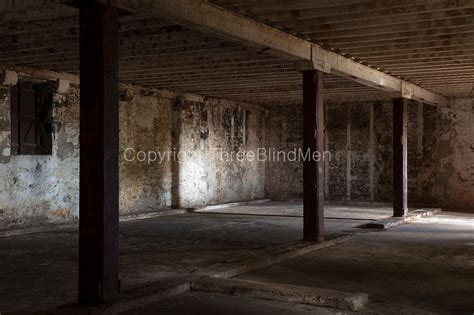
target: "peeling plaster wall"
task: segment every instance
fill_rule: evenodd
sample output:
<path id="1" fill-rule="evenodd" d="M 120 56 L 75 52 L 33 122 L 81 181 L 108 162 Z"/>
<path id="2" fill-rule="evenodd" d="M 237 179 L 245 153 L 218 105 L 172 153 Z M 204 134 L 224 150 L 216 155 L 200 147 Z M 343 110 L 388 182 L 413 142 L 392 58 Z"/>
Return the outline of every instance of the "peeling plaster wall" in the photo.
<path id="1" fill-rule="evenodd" d="M 272 150 L 277 151 L 289 151 L 295 148 L 300 148 L 302 144 L 302 110 L 292 107 L 271 107 L 266 117 L 265 142 L 265 147 L 268 151 Z M 302 198 L 303 176 L 302 166 L 300 162 L 284 161 L 268 161 L 265 166 L 266 171 L 265 184 L 265 194 L 267 198 L 278 200 L 297 199 Z"/>
<path id="2" fill-rule="evenodd" d="M 203 103 L 187 102 L 177 104 L 173 113 L 175 122 L 173 138 L 177 148 L 186 153 L 185 163 L 175 163 L 173 186 L 174 195 L 177 199 L 175 206 L 187 208 L 209 204 L 232 201 L 258 199 L 264 197 L 265 171 L 263 162 L 240 159 L 234 154 L 238 152 L 256 151 L 263 143 L 263 118 L 264 112 L 256 106 L 248 106 L 221 101 L 211 100 Z"/>
<path id="3" fill-rule="evenodd" d="M 280 200 L 302 198 L 302 166 L 300 162 L 282 162 L 239 159 L 236 152 L 257 152 L 258 148 L 277 151 L 289 151 L 302 145 L 302 110 L 297 107 L 264 107 L 219 100 L 206 100 L 197 96 L 177 97 L 171 93 L 140 93 L 136 90 L 130 101 L 120 103 L 120 213 L 125 214 L 161 210 L 174 207 L 191 208 L 209 204 L 265 198 Z M 66 95 L 55 94 L 53 113 L 53 153 L 49 156 L 10 156 L 10 87 L 0 87 L 0 177 L 0 228 L 23 224 L 32 224 L 77 219 L 79 207 L 79 88 L 70 88 Z M 456 208 L 472 209 L 474 202 L 474 155 L 471 142 L 471 100 L 458 100 L 448 109 L 413 103 L 409 107 L 409 203 Z M 326 163 L 325 196 L 330 200 L 392 201 L 392 117 L 391 104 L 386 102 L 326 104 L 326 148 L 331 154 L 330 162 Z M 165 157 L 162 162 L 126 161 L 126 149 L 131 147 L 134 159 L 138 151 L 166 154 L 181 152 L 184 158 L 182 162 Z"/>
<path id="4" fill-rule="evenodd" d="M 262 142 L 263 111 L 257 106 L 248 106 L 231 102 L 215 100 L 191 101 L 150 96 L 136 95 L 131 103 L 121 103 L 120 120 L 120 146 L 121 152 L 120 177 L 121 213 L 149 211 L 166 208 L 193 208 L 211 204 L 264 198 L 264 163 L 256 161 L 238 160 L 234 153 L 238 151 L 256 151 Z M 138 151 L 150 152 L 154 160 L 154 152 L 160 153 L 164 161 L 149 162 L 127 159 L 139 158 Z"/>
<path id="5" fill-rule="evenodd" d="M 205 100 L 195 96 L 196 101 L 177 99 L 173 96 L 146 96 L 136 92 L 131 102 L 120 102 L 120 214 L 162 210 L 173 207 L 198 207 L 210 204 L 264 198 L 265 168 L 263 162 L 251 161 L 238 161 L 235 157 L 236 151 L 256 151 L 263 141 L 264 119 L 265 112 L 261 107 L 216 100 Z M 66 95 L 55 95 L 53 113 L 54 127 L 52 156 L 32 156 L 10 155 L 10 87 L 1 87 L 0 92 L 0 181 L 0 229 L 22 224 L 34 224 L 77 219 L 79 210 L 79 88 L 70 88 Z M 161 153 L 172 152 L 183 151 L 185 155 L 182 163 L 173 161 L 173 158 L 165 158 L 163 162 L 129 161 L 140 151 Z M 221 159 L 221 149 L 228 154 L 234 153 L 234 157 Z M 134 149 L 128 151 L 127 160 L 125 155 L 127 148 Z"/>
<path id="6" fill-rule="evenodd" d="M 449 109 L 411 102 L 409 106 L 408 177 L 409 204 L 465 209 L 474 211 L 474 150 L 471 146 L 472 137 L 471 100 L 457 100 Z M 326 127 L 326 148 L 331 154 L 331 161 L 326 163 L 325 194 L 327 200 L 348 200 L 392 202 L 392 110 L 390 102 L 364 102 L 360 103 L 326 103 L 325 121 Z M 267 146 L 273 146 L 281 150 L 289 150 L 302 145 L 301 108 L 296 108 L 271 107 L 267 127 Z M 302 163 L 288 162 L 277 165 L 270 163 L 266 164 L 266 197 L 277 199 L 302 198 Z"/>
<path id="7" fill-rule="evenodd" d="M 73 88 L 67 96 L 55 95 L 53 111 L 54 123 L 53 154 L 40 156 L 10 155 L 10 89 L 3 86 L 0 90 L 0 112 L 2 124 L 0 135 L 0 150 L 1 154 L 0 165 L 0 212 L 0 227 L 8 226 L 25 223 L 42 223 L 47 221 L 66 220 L 77 216 L 78 202 L 78 185 L 79 169 L 78 158 L 79 154 L 78 143 L 78 92 Z"/>
<path id="8" fill-rule="evenodd" d="M 450 208 L 474 209 L 474 146 L 473 139 L 474 124 L 471 99 L 458 99 L 448 108 L 437 108 L 425 106 L 423 110 L 423 123 L 424 129 L 423 138 L 423 145 L 420 151 L 420 157 L 417 169 L 418 181 L 418 201 L 427 204 L 438 204 Z"/>
<path id="9" fill-rule="evenodd" d="M 151 211 L 171 207 L 171 165 L 169 161 L 149 163 L 145 161 L 141 162 L 137 160 L 138 151 L 167 151 L 171 149 L 171 101 L 167 99 L 160 99 L 150 96 L 136 95 L 131 102 L 120 102 L 119 120 L 120 134 L 120 166 L 119 170 L 120 182 L 120 207 L 121 213 L 129 213 Z M 134 161 L 126 161 L 134 159 Z"/>

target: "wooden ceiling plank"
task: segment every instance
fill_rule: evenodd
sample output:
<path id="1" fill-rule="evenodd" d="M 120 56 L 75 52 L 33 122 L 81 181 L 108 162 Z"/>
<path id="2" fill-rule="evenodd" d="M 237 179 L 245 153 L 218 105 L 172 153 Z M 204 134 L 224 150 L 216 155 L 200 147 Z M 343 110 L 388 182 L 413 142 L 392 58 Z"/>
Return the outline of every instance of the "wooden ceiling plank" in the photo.
<path id="1" fill-rule="evenodd" d="M 348 38 L 360 36 L 377 36 L 381 37 L 387 35 L 391 35 L 400 36 L 405 33 L 406 34 L 412 33 L 415 35 L 421 31 L 445 30 L 460 27 L 472 27 L 474 21 L 474 17 L 472 15 L 456 18 L 449 18 L 409 23 L 391 26 L 381 26 L 379 27 L 375 26 L 355 28 L 349 30 L 345 29 L 341 30 L 328 30 L 328 31 L 316 29 L 306 28 L 299 29 L 295 27 L 294 31 L 318 40 L 321 41 L 332 38 Z"/>
<path id="2" fill-rule="evenodd" d="M 330 38 L 319 41 L 325 45 L 336 47 L 342 47 L 346 46 L 353 47 L 358 44 L 361 45 L 376 45 L 381 42 L 385 43 L 389 41 L 393 43 L 410 43 L 411 41 L 415 42 L 419 40 L 434 39 L 440 36 L 451 36 L 461 34 L 466 34 L 466 36 L 471 36 L 473 32 L 473 28 L 469 26 L 465 26 L 461 25 L 450 29 L 433 29 L 388 34 L 384 34 L 384 36 L 372 35 L 365 35 L 343 38 Z M 314 38 L 312 40 L 316 41 L 318 39 Z"/>
<path id="3" fill-rule="evenodd" d="M 305 20 L 307 19 L 320 18 L 322 23 L 336 23 L 348 21 L 359 21 L 369 17 L 392 16 L 402 16 L 417 13 L 427 13 L 441 11 L 454 7 L 450 1 L 443 1 L 428 3 L 429 2 L 419 3 L 410 0 L 404 0 L 392 5 L 387 5 L 378 1 L 379 7 L 376 1 L 361 2 L 334 8 L 323 8 L 299 10 L 285 10 L 277 12 L 267 12 L 257 13 L 251 12 L 251 17 L 258 20 L 268 20 L 274 23 L 281 23 L 289 21 Z M 459 0 L 456 4 L 457 9 L 473 8 L 473 4 L 471 0 Z"/>
<path id="4" fill-rule="evenodd" d="M 327 32 L 339 32 L 357 30 L 366 30 L 368 35 L 372 29 L 377 28 L 384 30 L 400 29 L 398 30 L 410 29 L 410 25 L 421 25 L 433 22 L 437 25 L 441 25 L 447 21 L 451 21 L 454 19 L 461 21 L 466 20 L 472 16 L 474 11 L 474 7 L 462 9 L 454 8 L 450 10 L 443 10 L 431 12 L 414 13 L 409 15 L 401 15 L 393 14 L 386 16 L 372 16 L 368 15 L 361 19 L 342 21 L 338 19 L 334 21 L 327 21 L 324 17 L 324 24 L 318 19 L 299 20 L 294 22 L 290 21 L 282 23 L 272 23 L 272 25 L 280 26 L 294 30 L 307 29 L 317 29 L 319 33 L 324 34 Z"/>
<path id="5" fill-rule="evenodd" d="M 318 46 L 279 30 L 270 27 L 225 9 L 215 6 L 205 1 L 191 0 L 177 0 L 172 2 L 161 0 L 156 0 L 151 7 L 147 8 L 147 12 L 157 17 L 165 16 L 180 24 L 208 33 L 252 47 L 267 50 L 268 53 L 291 59 L 309 61 L 317 67 L 321 67 L 329 72 L 351 79 L 369 86 L 389 91 L 404 93 L 403 86 L 413 85 L 371 68 L 367 67 L 335 53 L 325 50 Z M 432 104 L 447 104 L 447 99 L 442 96 L 418 87 L 412 87 L 413 92 L 405 97 L 417 98 Z M 133 11 L 136 8 L 131 8 L 126 0 L 114 0 L 113 3 L 119 7 Z M 422 94 L 423 97 L 418 98 L 417 93 Z M 307 4 L 313 1 L 306 1 Z"/>

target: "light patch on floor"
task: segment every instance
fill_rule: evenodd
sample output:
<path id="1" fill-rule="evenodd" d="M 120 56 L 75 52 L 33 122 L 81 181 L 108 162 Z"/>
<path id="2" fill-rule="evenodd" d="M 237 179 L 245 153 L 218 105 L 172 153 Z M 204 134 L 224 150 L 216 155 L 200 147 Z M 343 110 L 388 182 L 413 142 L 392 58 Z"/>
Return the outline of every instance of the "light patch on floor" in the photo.
<path id="1" fill-rule="evenodd" d="M 459 227 L 471 227 L 473 230 L 473 234 L 474 232 L 474 217 L 470 218 L 468 214 L 461 216 L 454 216 L 438 215 L 433 217 L 425 218 L 421 218 L 415 222 L 418 224 L 440 224 L 445 226 L 447 225 Z"/>

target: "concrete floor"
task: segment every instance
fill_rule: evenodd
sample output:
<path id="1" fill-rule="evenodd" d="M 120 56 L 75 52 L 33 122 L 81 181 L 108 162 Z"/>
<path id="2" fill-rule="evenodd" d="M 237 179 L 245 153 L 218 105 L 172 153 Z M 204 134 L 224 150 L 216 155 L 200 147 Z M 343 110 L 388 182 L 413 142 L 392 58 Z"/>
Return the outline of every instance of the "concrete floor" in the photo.
<path id="1" fill-rule="evenodd" d="M 339 203 L 332 203 L 326 204 L 325 219 L 347 219 L 369 221 L 376 220 L 391 216 L 393 213 L 392 206 L 378 203 L 362 203 L 364 202 L 352 203 L 343 202 Z M 254 204 L 243 205 L 236 207 L 226 207 L 219 209 L 214 209 L 204 212 L 209 213 L 232 214 L 262 215 L 273 216 L 303 217 L 303 209 L 300 201 L 288 201 L 286 202 L 269 202 Z"/>
<path id="2" fill-rule="evenodd" d="M 398 308 L 418 313 L 420 309 L 430 312 L 450 314 L 474 314 L 474 215 L 451 213 L 444 213 L 432 217 L 419 219 L 412 223 L 377 233 L 361 234 L 345 243 L 330 247 L 262 269 L 239 276 L 239 279 L 280 283 L 322 288 L 328 288 L 345 291 L 360 291 L 368 293 L 370 299 L 379 309 L 385 307 L 392 310 Z"/>
<path id="3" fill-rule="evenodd" d="M 324 315 L 337 313 L 330 309 L 307 305 L 286 303 L 274 301 L 241 297 L 207 293 L 203 292 L 194 292 L 190 292 L 164 299 L 156 303 L 122 314 L 131 315 L 142 315 L 168 314 L 172 315 L 179 314 L 207 315 L 212 314 L 240 315 L 244 314 L 249 315 L 272 314 L 304 315 L 317 314 Z"/>
<path id="4" fill-rule="evenodd" d="M 446 309 L 468 309 L 467 293 L 474 295 L 469 279 L 473 278 L 473 261 L 472 244 L 473 216 L 437 215 L 436 219 L 445 221 L 430 221 L 426 219 L 385 232 L 357 236 L 356 240 L 319 251 L 241 276 L 248 279 L 264 279 L 268 282 L 295 282 L 300 285 L 325 287 L 350 291 L 365 291 L 383 304 L 388 295 L 396 293 L 399 303 L 411 304 L 419 298 L 427 308 Z M 269 203 L 236 207 L 215 210 L 223 213 L 196 213 L 125 222 L 121 223 L 120 258 L 122 286 L 126 289 L 169 276 L 212 270 L 214 265 L 232 265 L 251 261 L 260 256 L 271 254 L 273 249 L 301 239 L 302 233 L 301 203 Z M 77 281 L 77 229 L 63 229 L 58 231 L 5 238 L 0 238 L 0 311 L 28 309 L 44 309 L 75 300 Z M 329 205 L 326 212 L 326 225 L 327 235 L 347 231 L 355 231 L 359 225 L 390 215 L 390 207 L 369 205 L 359 206 Z M 457 292 L 456 297 L 439 306 L 432 299 L 449 290 Z M 175 297 L 176 301 L 196 300 L 193 291 L 184 296 Z M 386 284 L 392 277 L 397 285 L 387 288 Z M 212 295 L 215 303 L 225 307 L 216 296 Z M 429 287 L 442 282 L 443 287 L 433 289 Z M 254 301 L 255 309 L 266 303 Z M 425 297 L 424 289 L 432 293 Z M 404 282 L 411 283 L 406 288 Z"/>
<path id="5" fill-rule="evenodd" d="M 222 265 L 251 261 L 260 255 L 271 253 L 272 249 L 302 239 L 302 204 L 297 202 L 279 203 L 275 201 L 261 204 L 234 207 L 218 210 L 229 214 L 208 213 L 196 213 L 159 217 L 120 223 L 120 269 L 122 281 L 122 288 L 126 289 L 169 276 L 193 273 L 206 270 L 217 264 Z M 78 240 L 77 229 L 68 228 L 56 231 L 4 238 L 0 238 L 0 311 L 12 310 L 49 308 L 76 299 L 77 273 L 77 248 Z M 353 219 L 326 219 L 326 231 L 328 235 L 352 229 L 359 225 L 390 214 L 388 207 L 328 206 L 326 212 L 328 217 L 348 216 Z M 261 216 L 268 211 L 277 214 L 287 215 L 291 212 L 294 216 Z M 238 215 L 239 211 L 248 215 Z"/>

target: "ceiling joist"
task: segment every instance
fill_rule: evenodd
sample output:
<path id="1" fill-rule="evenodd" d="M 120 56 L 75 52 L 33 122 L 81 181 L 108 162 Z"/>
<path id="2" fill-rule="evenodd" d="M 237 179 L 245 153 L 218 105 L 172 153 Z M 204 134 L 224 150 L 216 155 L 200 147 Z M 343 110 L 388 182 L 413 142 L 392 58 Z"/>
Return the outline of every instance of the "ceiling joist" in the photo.
<path id="1" fill-rule="evenodd" d="M 131 6 L 129 0 L 98 0 L 101 2 L 134 13 L 141 13 L 146 12 L 152 16 L 170 19 L 180 24 L 247 46 L 259 49 L 273 55 L 295 61 L 299 69 L 309 67 L 346 78 L 374 88 L 393 93 L 398 93 L 404 97 L 435 105 L 447 105 L 448 101 L 446 97 L 425 89 L 412 83 L 400 79 L 362 64 L 331 51 L 326 50 L 315 44 L 241 15 L 237 13 L 202 0 L 177 0 L 173 1 L 161 0 L 156 0 L 143 6 Z M 328 5 L 332 4 L 336 5 L 338 1 L 328 1 Z M 303 6 L 309 3 L 305 1 L 299 1 Z"/>

